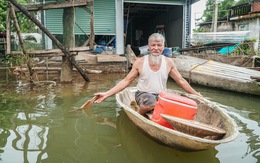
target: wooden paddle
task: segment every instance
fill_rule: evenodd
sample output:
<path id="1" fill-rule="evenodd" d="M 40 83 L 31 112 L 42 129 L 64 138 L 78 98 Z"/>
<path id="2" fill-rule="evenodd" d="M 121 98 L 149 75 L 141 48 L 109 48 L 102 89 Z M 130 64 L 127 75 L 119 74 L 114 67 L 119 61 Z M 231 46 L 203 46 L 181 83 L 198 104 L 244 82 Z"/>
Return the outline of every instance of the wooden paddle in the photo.
<path id="1" fill-rule="evenodd" d="M 94 96 L 93 98 L 85 102 L 81 107 L 74 110 L 69 111 L 69 113 L 74 112 L 81 110 L 85 111 L 83 110 L 90 108 L 97 98 L 99 96 Z"/>
<path id="2" fill-rule="evenodd" d="M 94 103 L 98 96 L 94 96 L 93 98 L 85 102 L 80 108 L 80 109 L 84 109 L 83 110 L 91 107 L 93 103 Z"/>

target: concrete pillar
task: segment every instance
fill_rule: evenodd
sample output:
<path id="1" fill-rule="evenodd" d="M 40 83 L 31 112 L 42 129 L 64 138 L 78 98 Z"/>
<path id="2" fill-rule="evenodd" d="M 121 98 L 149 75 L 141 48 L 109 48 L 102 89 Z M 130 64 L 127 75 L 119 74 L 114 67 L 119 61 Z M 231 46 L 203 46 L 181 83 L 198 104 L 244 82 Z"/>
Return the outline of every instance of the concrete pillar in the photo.
<path id="1" fill-rule="evenodd" d="M 123 0 L 116 0 L 116 54 L 124 54 L 125 49 L 124 44 L 124 22 L 123 18 L 124 14 L 123 9 Z"/>

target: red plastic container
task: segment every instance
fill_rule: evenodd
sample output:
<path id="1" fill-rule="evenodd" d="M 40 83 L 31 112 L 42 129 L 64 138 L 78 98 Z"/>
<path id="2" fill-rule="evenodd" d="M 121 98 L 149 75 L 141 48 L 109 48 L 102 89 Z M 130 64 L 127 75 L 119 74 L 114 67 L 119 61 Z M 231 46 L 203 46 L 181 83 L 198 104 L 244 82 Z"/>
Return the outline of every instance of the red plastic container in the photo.
<path id="1" fill-rule="evenodd" d="M 151 120 L 159 124 L 172 129 L 174 128 L 165 120 L 161 117 L 161 114 L 166 114 L 171 115 L 182 118 L 190 120 L 193 120 L 195 115 L 197 111 L 197 103 L 193 100 L 186 97 L 181 96 L 176 94 L 165 92 L 161 92 L 159 95 L 158 100 L 156 103 L 153 114 Z"/>

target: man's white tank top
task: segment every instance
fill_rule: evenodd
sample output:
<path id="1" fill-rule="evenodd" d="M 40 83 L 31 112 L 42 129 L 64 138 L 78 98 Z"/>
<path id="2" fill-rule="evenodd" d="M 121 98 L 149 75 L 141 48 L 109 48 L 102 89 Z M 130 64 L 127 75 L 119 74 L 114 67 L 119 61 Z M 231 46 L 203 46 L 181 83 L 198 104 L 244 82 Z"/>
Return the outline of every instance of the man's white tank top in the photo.
<path id="1" fill-rule="evenodd" d="M 162 55 L 161 65 L 159 70 L 155 72 L 152 70 L 151 69 L 148 62 L 148 55 L 146 55 L 144 59 L 143 67 L 142 70 L 142 74 L 140 74 L 138 80 L 137 89 L 140 91 L 146 92 L 159 94 L 161 91 L 165 91 L 167 90 L 166 86 L 168 77 L 167 67 L 166 63 L 165 56 Z"/>

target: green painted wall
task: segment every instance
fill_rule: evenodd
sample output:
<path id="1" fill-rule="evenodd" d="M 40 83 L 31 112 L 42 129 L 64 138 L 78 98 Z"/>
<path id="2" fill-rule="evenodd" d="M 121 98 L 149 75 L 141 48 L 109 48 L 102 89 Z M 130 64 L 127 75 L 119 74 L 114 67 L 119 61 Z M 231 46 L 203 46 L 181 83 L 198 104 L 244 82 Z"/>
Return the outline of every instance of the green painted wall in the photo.
<path id="1" fill-rule="evenodd" d="M 115 35 L 115 0 L 95 0 L 94 3 L 94 26 L 95 34 L 98 35 Z M 62 21 L 63 9 L 53 9 L 51 10 L 47 10 L 45 13 L 46 22 L 45 23 L 47 28 L 51 33 L 56 34 L 61 34 L 63 33 L 62 26 Z M 81 8 L 76 8 L 75 23 L 76 21 L 75 28 L 75 34 L 84 34 L 81 30 L 81 29 L 87 34 L 91 33 L 90 32 L 90 15 L 88 12 Z"/>

